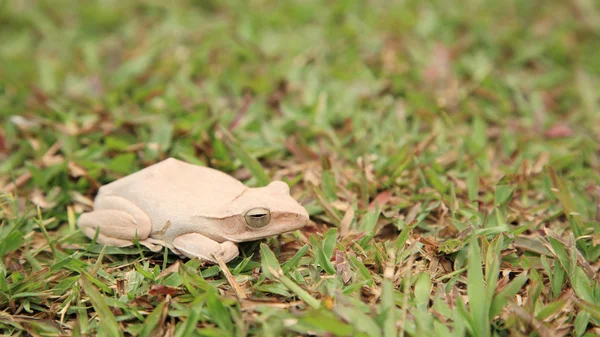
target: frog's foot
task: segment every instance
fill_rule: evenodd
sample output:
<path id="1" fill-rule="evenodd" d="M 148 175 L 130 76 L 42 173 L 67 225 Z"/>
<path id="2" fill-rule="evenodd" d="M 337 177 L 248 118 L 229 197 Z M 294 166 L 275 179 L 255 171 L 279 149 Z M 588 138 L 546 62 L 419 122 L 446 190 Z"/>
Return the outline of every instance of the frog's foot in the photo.
<path id="1" fill-rule="evenodd" d="M 150 250 L 154 252 L 158 252 L 162 250 L 165 246 L 169 248 L 169 249 L 173 249 L 174 248 L 163 240 L 156 239 L 149 237 L 146 240 L 140 241 L 140 244 L 146 247 Z"/>
<path id="2" fill-rule="evenodd" d="M 195 257 L 217 263 L 213 257 L 213 254 L 221 258 L 225 262 L 229 262 L 239 255 L 238 247 L 233 242 L 227 241 L 219 243 L 207 237 L 197 233 L 189 233 L 177 237 L 173 241 L 173 245 L 177 250 L 180 253 L 190 258 L 195 258 Z"/>
<path id="3" fill-rule="evenodd" d="M 115 196 L 103 196 L 96 199 L 94 206 L 94 211 L 81 214 L 77 222 L 83 233 L 90 238 L 94 238 L 97 231 L 99 231 L 97 240 L 99 243 L 121 247 L 129 246 L 133 245 L 133 241 L 136 237 L 140 241 L 147 240 L 152 228 L 150 219 L 144 212 L 132 203 L 123 198 Z"/>

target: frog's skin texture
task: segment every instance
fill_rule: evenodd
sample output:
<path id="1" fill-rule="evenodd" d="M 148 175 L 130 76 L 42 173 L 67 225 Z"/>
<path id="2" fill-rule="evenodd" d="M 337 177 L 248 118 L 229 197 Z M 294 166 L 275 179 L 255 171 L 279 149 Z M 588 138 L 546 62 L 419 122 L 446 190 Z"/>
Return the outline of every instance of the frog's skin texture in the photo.
<path id="1" fill-rule="evenodd" d="M 165 245 L 178 255 L 216 262 L 215 255 L 227 263 L 239 255 L 236 243 L 255 240 L 299 229 L 307 223 L 309 217 L 307 211 L 290 194 L 288 184 L 277 180 L 264 187 L 249 188 L 234 178 L 220 171 L 183 162 L 170 158 L 101 187 L 95 199 L 93 211 L 80 215 L 78 225 L 86 236 L 93 238 L 97 235 L 97 242 L 120 247 L 131 246 L 135 237 L 142 244 L 154 251 L 158 251 Z"/>

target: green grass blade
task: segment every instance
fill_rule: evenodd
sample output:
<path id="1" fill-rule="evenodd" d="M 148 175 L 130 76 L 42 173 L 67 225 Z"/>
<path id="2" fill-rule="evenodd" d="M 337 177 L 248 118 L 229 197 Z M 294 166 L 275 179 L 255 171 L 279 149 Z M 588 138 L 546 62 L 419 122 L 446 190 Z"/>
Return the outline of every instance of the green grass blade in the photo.
<path id="1" fill-rule="evenodd" d="M 225 129 L 221 129 L 220 132 L 222 132 L 224 136 L 224 141 L 227 146 L 234 154 L 236 158 L 240 160 L 245 167 L 251 172 L 256 179 L 259 186 L 265 186 L 270 183 L 270 179 L 262 166 L 259 161 L 255 158 Z"/>
<path id="2" fill-rule="evenodd" d="M 468 270 L 467 291 L 469 298 L 469 311 L 471 316 L 474 333 L 478 336 L 485 337 L 490 335 L 489 319 L 488 318 L 489 313 L 488 308 L 486 305 L 486 288 L 482 268 L 481 254 L 477 238 L 473 231 L 471 238 L 469 253 Z"/>
<path id="3" fill-rule="evenodd" d="M 92 305 L 98 316 L 101 324 L 101 328 L 110 336 L 123 336 L 121 329 L 117 322 L 115 317 L 108 307 L 102 294 L 89 282 L 85 276 L 81 276 L 80 283 L 83 289 L 88 296 Z"/>
<path id="4" fill-rule="evenodd" d="M 492 318 L 499 314 L 502 308 L 506 307 L 509 299 L 514 297 L 522 288 L 529 278 L 527 273 L 522 273 L 511 281 L 511 282 L 502 289 L 499 293 L 495 295 L 491 305 L 490 313 L 489 317 Z"/>
<path id="5" fill-rule="evenodd" d="M 183 337 L 192 336 L 196 328 L 197 323 L 201 316 L 202 309 L 204 308 L 204 303 L 197 301 L 191 305 L 189 310 L 189 314 L 183 323 L 178 324 L 174 337 Z"/>
<path id="6" fill-rule="evenodd" d="M 316 299 L 290 279 L 284 276 L 278 261 L 273 253 L 267 245 L 261 243 L 260 249 L 262 260 L 261 264 L 263 273 L 269 278 L 275 279 L 279 281 L 287 287 L 291 291 L 310 306 L 316 309 L 318 309 L 321 305 L 320 301 Z"/>
<path id="7" fill-rule="evenodd" d="M 494 297 L 496 290 L 496 286 L 498 279 L 500 271 L 501 256 L 501 252 L 503 244 L 503 240 L 504 236 L 500 234 L 492 241 L 488 247 L 485 266 L 486 266 L 485 278 L 486 280 L 486 298 L 485 296 L 486 303 L 485 307 L 488 308 L 490 307 Z M 490 320 L 492 317 L 490 311 Z"/>
<path id="8" fill-rule="evenodd" d="M 139 334 L 140 337 L 151 337 L 153 332 L 161 321 L 161 317 L 167 316 L 165 309 L 167 309 L 168 301 L 163 301 L 147 316 L 142 330 Z"/>
<path id="9" fill-rule="evenodd" d="M 282 265 L 282 271 L 287 274 L 291 269 L 296 268 L 302 257 L 306 255 L 310 248 L 310 245 L 306 244 L 300 248 L 291 258 Z"/>

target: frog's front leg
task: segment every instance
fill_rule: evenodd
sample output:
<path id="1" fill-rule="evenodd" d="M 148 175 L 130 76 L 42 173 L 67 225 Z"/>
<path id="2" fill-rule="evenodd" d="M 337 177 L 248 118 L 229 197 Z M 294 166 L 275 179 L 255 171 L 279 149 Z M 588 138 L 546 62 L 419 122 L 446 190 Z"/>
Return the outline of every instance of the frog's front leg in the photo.
<path id="1" fill-rule="evenodd" d="M 198 233 L 188 233 L 177 237 L 173 241 L 173 246 L 182 254 L 190 258 L 197 257 L 217 263 L 216 262 L 212 255 L 218 256 L 225 262 L 229 262 L 239 255 L 238 247 L 233 242 L 227 241 L 219 243 L 205 236 Z"/>
<path id="2" fill-rule="evenodd" d="M 77 222 L 83 233 L 90 238 L 94 238 L 98 229 L 99 231 L 97 241 L 102 244 L 106 244 L 121 247 L 132 245 L 135 237 L 140 241 L 147 239 L 152 229 L 151 221 L 147 214 L 134 204 L 126 199 L 118 196 L 109 195 L 97 197 L 94 203 L 94 211 L 81 214 Z"/>

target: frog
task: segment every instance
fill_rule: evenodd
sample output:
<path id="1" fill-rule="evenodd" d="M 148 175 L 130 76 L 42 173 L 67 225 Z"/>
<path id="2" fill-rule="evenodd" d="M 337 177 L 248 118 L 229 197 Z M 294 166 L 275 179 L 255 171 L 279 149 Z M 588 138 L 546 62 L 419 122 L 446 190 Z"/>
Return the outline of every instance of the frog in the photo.
<path id="1" fill-rule="evenodd" d="M 219 259 L 226 263 L 239 256 L 238 243 L 254 241 L 300 229 L 309 221 L 308 211 L 290 193 L 289 185 L 283 181 L 275 180 L 262 187 L 249 187 L 230 175 L 216 169 L 190 163 L 174 158 L 168 158 L 100 187 L 93 201 L 93 209 L 80 215 L 77 221 L 78 226 L 84 235 L 104 245 L 123 247 L 133 246 L 136 242 L 157 253 L 166 247 L 181 258 L 197 258 L 217 264 Z"/>

